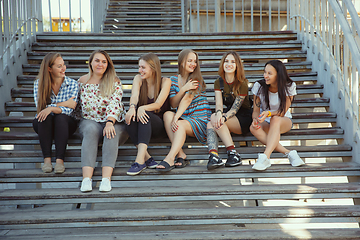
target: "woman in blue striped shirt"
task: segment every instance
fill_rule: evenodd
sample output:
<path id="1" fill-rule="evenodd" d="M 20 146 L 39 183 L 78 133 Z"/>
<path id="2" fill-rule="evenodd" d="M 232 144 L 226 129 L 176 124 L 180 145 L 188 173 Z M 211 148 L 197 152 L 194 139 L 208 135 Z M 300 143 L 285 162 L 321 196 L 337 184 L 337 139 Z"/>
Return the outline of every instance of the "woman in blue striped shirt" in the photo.
<path id="1" fill-rule="evenodd" d="M 77 126 L 77 122 L 72 115 L 77 104 L 78 88 L 78 83 L 74 80 L 65 76 L 66 67 L 60 53 L 48 53 L 42 61 L 37 79 L 34 83 L 34 98 L 37 109 L 37 114 L 33 122 L 33 128 L 38 135 L 44 159 L 44 163 L 41 170 L 46 173 L 52 172 L 53 168 L 51 163 L 52 143 L 54 139 L 55 145 L 55 152 L 56 162 L 54 170 L 55 173 L 62 173 L 65 171 L 64 162 L 66 148 L 68 139 L 76 130 Z"/>
<path id="2" fill-rule="evenodd" d="M 170 99 L 170 103 L 173 108 L 177 108 L 176 113 L 169 111 L 164 114 L 164 123 L 166 131 L 172 144 L 170 151 L 164 160 L 157 166 L 157 170 L 161 172 L 169 171 L 176 167 L 181 168 L 185 167 L 188 163 L 186 156 L 182 148 L 187 136 L 196 137 L 199 142 L 206 145 L 206 127 L 211 115 L 210 107 L 206 97 L 206 86 L 201 74 L 197 53 L 190 49 L 183 49 L 178 56 L 178 75 L 171 77 Z"/>

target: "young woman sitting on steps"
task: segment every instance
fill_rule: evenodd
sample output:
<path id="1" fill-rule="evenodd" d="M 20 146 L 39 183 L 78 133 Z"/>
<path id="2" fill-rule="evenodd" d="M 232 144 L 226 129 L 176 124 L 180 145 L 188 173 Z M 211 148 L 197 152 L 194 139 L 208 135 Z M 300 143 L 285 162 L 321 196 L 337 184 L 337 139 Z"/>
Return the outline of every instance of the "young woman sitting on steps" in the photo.
<path id="1" fill-rule="evenodd" d="M 178 75 L 171 77 L 170 99 L 170 103 L 173 108 L 177 108 L 176 113 L 169 111 L 164 114 L 165 129 L 172 144 L 169 152 L 163 161 L 158 165 L 156 169 L 161 172 L 166 172 L 171 170 L 176 167 L 180 168 L 185 167 L 188 163 L 186 156 L 182 148 L 187 136 L 196 137 L 200 143 L 205 144 L 206 142 L 206 126 L 211 116 L 210 108 L 206 96 L 206 86 L 201 74 L 199 62 L 197 53 L 190 49 L 183 49 L 178 56 Z"/>
<path id="2" fill-rule="evenodd" d="M 78 85 L 76 81 L 65 76 L 66 67 L 64 61 L 59 53 L 48 53 L 42 61 L 37 79 L 34 83 L 34 99 L 37 110 L 37 114 L 33 122 L 33 127 L 35 131 L 39 136 L 40 144 L 44 159 L 44 163 L 41 170 L 46 173 L 52 172 L 53 168 L 51 163 L 52 147 L 53 139 L 55 144 L 55 152 L 56 162 L 54 170 L 55 173 L 63 173 L 65 170 L 64 162 L 67 143 L 68 139 L 76 130 L 77 126 L 77 122 L 73 116 L 73 111 L 77 105 L 78 89 Z"/>
<path id="3" fill-rule="evenodd" d="M 228 167 L 233 167 L 241 165 L 241 158 L 235 149 L 234 143 L 231 136 L 231 132 L 238 134 L 245 134 L 249 132 L 249 128 L 252 122 L 252 111 L 248 93 L 248 82 L 245 76 L 243 65 L 240 57 L 235 51 L 231 51 L 224 54 L 220 62 L 218 73 L 220 77 L 214 82 L 215 100 L 216 104 L 215 113 L 212 114 L 211 119 L 207 126 L 207 140 L 209 152 L 209 160 L 207 166 L 209 170 L 223 166 L 225 164 L 218 155 L 218 134 L 226 148 L 228 157 L 225 166 Z M 223 106 L 227 106 L 223 112 Z"/>
<path id="4" fill-rule="evenodd" d="M 264 79 L 256 82 L 255 83 L 252 89 L 254 95 L 253 114 L 253 121 L 249 131 L 262 143 L 266 145 L 264 153 L 258 155 L 257 161 L 252 168 L 259 171 L 264 170 L 271 166 L 270 157 L 271 153 L 275 150 L 286 155 L 288 158 L 292 166 L 300 166 L 305 164 L 295 150 L 290 151 L 284 147 L 279 143 L 281 134 L 288 132 L 292 127 L 292 116 L 289 109 L 296 93 L 296 84 L 289 77 L 284 64 L 278 60 L 271 60 L 265 64 L 264 73 Z"/>
<path id="5" fill-rule="evenodd" d="M 106 192 L 111 191 L 111 178 L 118 154 L 118 146 L 126 141 L 128 136 L 125 129 L 125 124 L 122 123 L 125 117 L 125 113 L 122 101 L 123 90 L 120 80 L 116 75 L 114 65 L 107 52 L 100 50 L 96 50 L 91 55 L 88 62 L 89 69 L 89 73 L 79 78 L 80 94 L 80 102 L 82 118 L 80 124 L 80 132 L 83 136 L 81 150 L 81 159 L 83 178 L 80 191 L 85 192 L 92 191 L 92 178 L 95 167 L 99 142 L 102 140 L 102 180 L 99 187 L 99 191 Z"/>
<path id="6" fill-rule="evenodd" d="M 127 172 L 128 175 L 137 175 L 145 169 L 148 168 L 154 168 L 158 165 L 150 155 L 147 150 L 151 138 L 156 138 L 162 136 L 166 136 L 163 120 L 164 112 L 170 110 L 170 105 L 168 96 L 169 94 L 171 84 L 171 80 L 168 78 L 161 77 L 161 68 L 159 59 L 154 53 L 148 53 L 139 58 L 139 74 L 135 76 L 133 81 L 129 109 L 125 117 L 126 125 L 126 129 L 132 141 L 137 147 L 138 151 L 135 161 Z"/>

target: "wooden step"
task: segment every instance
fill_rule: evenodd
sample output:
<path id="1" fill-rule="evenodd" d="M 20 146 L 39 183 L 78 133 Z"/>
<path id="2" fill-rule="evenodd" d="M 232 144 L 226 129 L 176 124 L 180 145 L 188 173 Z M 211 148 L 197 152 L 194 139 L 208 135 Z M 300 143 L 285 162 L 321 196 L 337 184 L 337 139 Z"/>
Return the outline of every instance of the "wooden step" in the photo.
<path id="1" fill-rule="evenodd" d="M 181 5 L 180 3 L 176 4 L 166 4 L 148 3 L 134 4 L 132 3 L 130 4 L 112 5 L 110 4 L 107 10 L 107 13 L 117 12 L 121 12 L 125 11 L 130 12 L 145 12 L 143 11 L 150 12 L 156 12 L 177 13 L 181 13 Z"/>
<path id="2" fill-rule="evenodd" d="M 297 40 L 297 34 L 291 31 L 271 31 L 269 32 L 246 32 L 228 33 L 224 32 L 216 33 L 165 33 L 157 32 L 159 33 L 145 35 L 137 33 L 126 34 L 122 33 L 113 34 L 107 33 L 87 33 L 61 32 L 46 32 L 36 35 L 36 42 L 55 42 L 61 43 L 75 42 L 81 40 L 81 42 L 90 42 L 99 43 L 113 41 L 120 43 L 124 41 L 127 42 L 133 42 L 140 41 L 144 43 L 151 42 L 178 42 L 191 41 L 192 43 L 199 42 L 222 42 L 235 41 L 240 43 L 243 42 L 254 42 L 254 38 L 258 42 L 283 41 Z"/>
<path id="3" fill-rule="evenodd" d="M 161 15 L 139 15 L 141 14 L 133 15 L 128 15 L 130 14 L 121 16 L 117 15 L 107 15 L 105 20 L 104 23 L 109 24 L 123 23 L 137 21 L 141 22 L 142 21 L 149 21 L 160 22 L 164 21 L 165 22 L 169 22 L 176 21 L 181 23 L 181 15 L 169 15 L 165 16 Z"/>
<path id="4" fill-rule="evenodd" d="M 125 184 L 121 187 L 114 187 L 111 192 L 105 194 L 100 192 L 94 187 L 92 192 L 86 193 L 81 193 L 77 183 L 73 186 L 77 188 L 55 189 L 47 188 L 41 189 L 21 190 L 1 190 L 2 196 L 0 201 L 2 205 L 46 204 L 58 204 L 99 203 L 103 202 L 112 203 L 120 203 L 173 202 L 190 201 L 188 202 L 205 201 L 224 201 L 247 200 L 253 200 L 312 199 L 360 198 L 360 187 L 359 183 L 305 184 L 298 185 L 294 184 L 256 185 L 214 185 L 213 188 L 209 185 L 195 186 L 184 185 L 173 187 L 176 181 L 172 180 L 156 181 L 156 186 L 138 186 L 141 184 L 136 184 L 131 187 L 126 187 Z M 3 212 L 0 216 L 0 229 L 4 229 L 5 221 L 7 217 Z M 28 217 L 30 222 L 31 217 L 20 213 L 19 216 Z M 324 207 L 328 209 L 337 209 L 342 207 L 338 206 L 335 208 Z M 271 211 L 268 210 L 264 215 L 268 215 Z M 172 214 L 163 216 L 168 218 Z M 271 216 L 266 216 L 265 219 L 271 218 Z M 166 184 L 166 182 L 174 184 L 172 185 Z M 241 208 L 245 212 L 247 208 Z M 357 211 L 353 214 L 357 217 Z M 10 224 L 12 219 L 8 218 Z M 186 215 L 191 215 L 187 211 Z M 164 182 L 164 187 L 161 182 Z M 76 220 L 76 217 L 71 218 Z"/>
<path id="5" fill-rule="evenodd" d="M 308 113 L 292 113 L 293 119 L 293 123 L 296 124 L 317 123 L 336 123 L 336 113 L 326 112 L 310 112 Z M 0 117 L 0 127 L 21 128 L 32 128 L 32 122 L 34 118 L 35 117 L 16 117 L 10 116 L 12 117 Z"/>
<path id="6" fill-rule="evenodd" d="M 159 32 L 159 30 L 158 28 L 150 29 L 140 29 L 142 28 L 136 29 L 130 29 L 132 28 L 122 30 L 118 30 L 114 28 L 110 29 L 104 29 L 103 32 L 108 33 L 131 33 L 135 31 L 138 32 L 146 34 L 152 34 L 158 32 Z M 162 32 L 173 33 L 177 33 L 181 32 L 181 29 L 176 30 L 168 29 L 161 29 Z"/>
<path id="7" fill-rule="evenodd" d="M 287 230 L 281 229 L 228 229 L 225 224 L 223 228 L 214 230 L 214 225 L 211 230 L 207 229 L 202 229 L 200 225 L 195 225 L 195 229 L 173 229 L 173 226 L 162 226 L 162 231 L 155 231 L 150 229 L 147 231 L 116 230 L 120 228 L 112 228 L 111 232 L 104 231 L 99 234 L 99 229 L 95 228 L 98 231 L 92 231 L 88 228 L 85 232 L 84 229 L 71 229 L 71 233 L 68 233 L 61 229 L 57 233 L 56 229 L 52 229 L 51 232 L 44 234 L 44 229 L 30 233 L 28 232 L 24 235 L 13 236 L 9 235 L 1 236 L 5 240 L 16 240 L 20 239 L 35 240 L 46 240 L 50 239 L 55 240 L 71 239 L 75 236 L 77 240 L 96 240 L 100 239 L 105 240 L 112 240 L 118 238 L 120 234 L 122 240 L 144 239 L 151 240 L 163 239 L 174 240 L 197 239 L 221 239 L 238 240 L 241 235 L 241 239 L 256 240 L 264 239 L 271 240 L 287 239 L 292 240 L 304 239 L 321 240 L 352 240 L 357 239 L 360 234 L 360 230 L 357 228 L 338 228 L 334 229 L 328 228 L 325 230 L 320 228 L 296 229 Z M 241 224 L 235 224 L 235 226 L 241 226 Z"/>
<path id="8" fill-rule="evenodd" d="M 140 26 L 143 24 L 130 25 L 128 24 L 123 26 L 115 25 L 108 25 L 104 27 L 104 31 L 108 31 L 113 32 L 115 31 L 120 32 L 126 31 L 124 32 L 132 32 L 134 31 L 146 33 L 150 33 L 158 31 L 175 32 L 180 32 L 181 30 L 181 26 L 174 24 L 167 24 L 161 25 L 155 24 L 146 24 L 146 26 Z"/>
<path id="9" fill-rule="evenodd" d="M 180 169 L 176 168 L 167 174 L 161 174 L 153 169 L 146 169 L 140 175 L 132 176 L 125 174 L 133 161 L 128 161 L 126 165 L 118 166 L 114 168 L 114 172 L 112 177 L 112 181 L 131 181 L 135 184 L 146 186 L 151 185 L 152 180 L 161 182 L 162 184 L 166 184 L 166 181 L 173 180 L 177 181 L 184 180 L 201 180 L 206 181 L 218 179 L 263 178 L 290 178 L 319 177 L 356 176 L 360 175 L 359 164 L 350 162 L 342 163 L 308 163 L 300 167 L 293 167 L 289 164 L 274 164 L 265 171 L 256 171 L 252 169 L 250 164 L 245 164 L 246 162 L 241 166 L 233 168 L 224 167 L 208 171 L 204 163 L 192 163 L 184 169 Z M 82 180 L 82 172 L 81 167 L 75 168 L 67 168 L 63 174 L 47 173 L 43 173 L 40 168 L 33 167 L 26 169 L 0 169 L 0 183 L 17 183 L 21 182 L 25 183 L 54 182 L 77 182 Z M 13 158 L 20 159 L 15 156 L 25 156 L 29 160 L 23 159 L 22 162 L 33 163 L 39 163 L 44 162 L 39 159 L 31 156 L 37 153 L 22 154 L 16 151 Z M 95 181 L 101 180 L 101 168 L 96 166 L 93 178 Z M 76 160 L 71 158 L 65 161 L 65 166 L 69 163 Z M 79 155 L 78 151 L 73 150 L 70 152 Z M 2 156 L 1 162 L 6 162 Z M 328 146 L 323 149 L 328 149 L 332 146 Z M 173 183 L 167 183 L 169 187 Z M 147 183 L 142 182 L 149 180 Z M 339 149 L 334 146 L 334 149 Z M 302 152 L 299 152 L 301 157 Z M 15 162 L 20 164 L 20 161 Z M 77 188 L 77 185 L 72 188 Z M 10 190 L 15 192 L 17 190 Z M 300 150 L 299 146 L 297 149 Z"/>
<path id="10" fill-rule="evenodd" d="M 315 72 L 292 72 L 294 73 L 289 73 L 289 75 L 293 81 L 294 81 L 298 84 L 301 84 L 303 82 L 316 82 L 317 80 L 317 73 Z M 36 79 L 36 75 L 18 75 L 17 79 L 18 85 L 23 85 L 23 87 L 29 87 L 33 88 L 33 84 Z M 246 76 L 250 83 L 254 83 L 255 81 L 263 79 L 263 75 L 261 74 L 251 74 L 247 75 Z M 214 81 L 216 80 L 218 76 L 216 75 L 204 75 L 203 77 L 205 81 L 206 84 L 210 84 L 210 86 L 213 85 Z M 131 85 L 133 80 L 134 76 L 120 76 L 121 81 L 123 85 Z M 74 79 L 78 79 L 80 77 L 76 75 L 67 74 L 67 76 Z"/>
<path id="11" fill-rule="evenodd" d="M 344 130 L 337 127 L 327 127 L 329 128 L 292 129 L 288 132 L 281 135 L 281 140 L 297 140 L 334 139 L 338 139 L 343 137 Z M 33 132 L 0 132 L 0 144 L 6 144 L 4 145 L 13 144 L 23 144 L 28 145 L 39 144 L 38 139 L 38 135 Z M 253 136 L 249 134 L 245 136 L 239 135 L 233 137 L 234 142 L 241 141 L 256 141 L 257 139 Z M 80 144 L 80 137 L 75 134 L 69 139 L 68 144 Z M 198 142 L 191 138 L 186 142 L 191 143 Z M 165 143 L 169 143 L 169 141 L 166 137 L 165 139 L 160 139 Z"/>
<path id="12" fill-rule="evenodd" d="M 339 206 L 335 208 L 323 207 L 318 207 L 317 206 L 304 208 L 298 207 L 259 207 L 237 208 L 215 208 L 187 209 L 131 209 L 118 211 L 108 210 L 87 210 L 75 212 L 77 211 L 59 211 L 51 215 L 51 219 L 49 219 L 49 213 L 45 211 L 37 211 L 36 215 L 27 215 L 20 211 L 17 213 L 3 213 L 0 217 L 0 229 L 28 229 L 32 228 L 81 227 L 104 227 L 139 226 L 153 225 L 151 226 L 172 225 L 197 225 L 208 224 L 212 225 L 221 224 L 248 224 L 253 223 L 257 224 L 264 223 L 272 223 L 277 224 L 281 223 L 311 220 L 312 223 L 344 222 L 346 220 L 350 222 L 357 222 L 360 218 L 360 206 Z"/>
<path id="13" fill-rule="evenodd" d="M 298 85 L 296 89 L 298 95 L 317 94 L 322 94 L 323 92 L 323 85 L 307 84 L 309 85 Z M 14 98 L 34 98 L 33 88 L 13 88 L 11 91 L 11 96 Z M 123 98 L 125 99 L 130 98 L 131 94 L 131 89 L 124 89 L 123 92 Z M 207 97 L 213 97 L 215 96 L 214 89 L 212 88 L 208 88 L 207 87 L 206 92 Z M 249 95 L 252 95 L 251 91 L 252 87 L 250 87 L 249 90 Z"/>
<path id="14" fill-rule="evenodd" d="M 329 105 L 330 99 L 328 98 L 295 98 L 291 106 L 291 108 L 304 108 L 323 107 L 329 107 Z M 33 102 L 6 102 L 5 104 L 5 108 L 6 112 L 36 112 L 35 103 Z M 212 110 L 215 108 L 215 104 L 214 100 L 209 100 L 210 107 Z M 124 102 L 128 102 L 129 98 L 124 97 L 123 100 Z"/>
<path id="15" fill-rule="evenodd" d="M 241 45 L 237 42 L 228 42 L 220 44 L 219 43 L 203 42 L 198 43 L 196 42 L 190 41 L 188 42 L 166 43 L 159 45 L 159 43 L 119 43 L 98 43 L 97 46 L 107 51 L 130 52 L 140 52 L 138 51 L 157 52 L 161 51 L 166 52 L 179 52 L 185 48 L 191 48 L 195 51 L 199 52 L 200 56 L 202 51 L 218 51 L 225 52 L 231 49 L 238 51 L 259 51 L 268 50 L 277 51 L 286 49 L 291 50 L 301 50 L 301 41 L 263 42 L 261 44 L 254 42 L 243 42 Z M 94 50 L 93 43 L 46 43 L 35 42 L 32 46 L 32 51 L 64 51 L 74 50 L 74 52 L 78 52 L 85 51 L 90 52 Z"/>
<path id="16" fill-rule="evenodd" d="M 145 12 L 133 13 L 126 12 L 122 13 L 108 13 L 106 16 L 105 22 L 106 21 L 113 21 L 114 19 L 121 20 L 129 20 L 136 19 L 140 20 L 153 19 L 158 20 L 175 19 L 181 22 L 181 13 L 169 13 L 171 14 L 165 13 L 160 14 L 152 13 L 147 13 L 149 12 L 143 13 Z"/>
<path id="17" fill-rule="evenodd" d="M 311 62 L 292 62 L 286 64 L 286 67 L 289 72 L 296 72 L 311 71 Z M 127 75 L 131 74 L 133 76 L 138 73 L 138 65 L 132 64 L 134 65 L 121 65 L 115 64 L 114 67 L 117 72 L 121 73 L 120 79 L 122 75 Z M 87 65 L 76 65 L 75 64 L 67 66 L 66 72 L 69 74 L 85 74 L 89 72 Z M 218 64 L 201 64 L 201 70 L 203 75 L 211 74 L 213 75 L 217 73 L 218 69 Z M 253 64 L 244 64 L 244 68 L 245 72 L 263 72 L 264 64 L 255 63 Z M 37 74 L 41 66 L 37 64 L 23 64 L 23 73 Z M 175 75 L 178 69 L 176 65 L 162 65 L 161 69 L 163 75 L 167 74 L 170 75 Z"/>
<path id="18" fill-rule="evenodd" d="M 286 59 L 299 62 L 300 61 L 306 61 L 306 52 L 302 50 L 294 50 L 292 51 L 284 51 L 276 52 L 272 51 L 254 52 L 241 52 L 241 58 L 245 63 L 248 61 L 267 61 L 273 59 Z M 138 64 L 139 54 L 137 53 L 115 53 L 109 53 L 111 58 L 114 63 L 122 62 Z M 89 60 L 90 53 L 83 53 L 61 52 L 62 57 L 64 61 L 68 61 L 72 63 L 81 62 L 85 62 Z M 200 62 L 205 61 L 209 61 L 220 62 L 221 59 L 224 53 L 219 52 L 215 52 L 209 53 L 206 52 L 199 55 Z M 161 53 L 156 53 L 162 63 L 171 61 L 172 62 L 177 62 L 178 53 L 163 53 L 159 52 Z M 28 52 L 28 60 L 34 61 L 38 61 L 39 64 L 47 53 L 48 52 Z"/>
<path id="19" fill-rule="evenodd" d="M 340 145 L 328 145 L 306 146 L 291 146 L 291 149 L 297 151 L 300 157 L 305 158 L 339 157 L 351 157 L 352 153 L 352 147 L 346 144 L 342 144 Z M 43 163 L 42 152 L 39 150 L 26 151 L 16 150 L 2 150 L 0 153 L 0 163 Z M 123 145 L 119 146 L 118 156 L 117 161 L 119 166 L 123 166 L 128 167 L 135 158 L 137 151 L 130 141 L 128 141 Z M 208 150 L 206 146 L 194 148 L 195 147 L 188 148 L 191 142 L 186 144 L 183 148 L 188 160 L 192 161 L 193 164 L 197 164 L 198 160 L 203 160 L 208 158 Z M 236 148 L 239 153 L 240 153 L 243 160 L 252 160 L 256 159 L 259 153 L 264 152 L 265 148 L 263 147 L 247 147 L 241 146 Z M 169 151 L 168 143 L 166 146 L 159 144 L 153 143 L 149 146 L 149 152 L 153 155 L 155 160 L 160 161 L 166 156 Z M 80 154 L 80 149 L 68 149 L 66 152 L 66 162 L 73 163 L 80 162 L 81 152 Z M 285 162 L 287 161 L 284 155 L 275 151 L 272 153 L 271 158 L 283 159 Z M 225 146 L 219 146 L 219 156 L 224 159 L 227 158 Z M 98 163 L 102 161 L 101 157 L 102 155 L 101 147 L 99 147 L 97 159 Z M 6 172 L 6 176 L 9 177 L 9 172 Z M 327 164 L 324 169 L 328 169 Z M 287 167 L 284 171 L 289 171 Z M 344 165 L 339 168 L 343 169 Z M 244 161 L 244 165 L 248 162 Z"/>

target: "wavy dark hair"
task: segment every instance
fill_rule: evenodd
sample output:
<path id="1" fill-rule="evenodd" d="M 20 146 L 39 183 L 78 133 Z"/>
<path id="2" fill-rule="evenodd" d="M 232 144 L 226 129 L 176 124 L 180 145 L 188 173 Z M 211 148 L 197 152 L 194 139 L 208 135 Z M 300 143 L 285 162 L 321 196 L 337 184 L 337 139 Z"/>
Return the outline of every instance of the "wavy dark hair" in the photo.
<path id="1" fill-rule="evenodd" d="M 270 60 L 265 64 L 264 68 L 264 70 L 267 65 L 270 65 L 275 68 L 277 74 L 278 92 L 278 96 L 280 100 L 279 112 L 280 114 L 284 113 L 285 115 L 286 103 L 286 98 L 289 93 L 289 89 L 291 86 L 293 82 L 289 76 L 286 69 L 285 65 L 279 60 Z M 261 94 L 266 97 L 265 98 L 265 102 L 267 106 L 268 109 L 270 109 L 269 98 L 269 85 L 266 84 L 265 79 L 261 79 L 263 80 L 257 81 L 260 83 L 260 87 L 257 94 L 258 96 Z M 292 102 L 294 99 L 293 97 Z"/>

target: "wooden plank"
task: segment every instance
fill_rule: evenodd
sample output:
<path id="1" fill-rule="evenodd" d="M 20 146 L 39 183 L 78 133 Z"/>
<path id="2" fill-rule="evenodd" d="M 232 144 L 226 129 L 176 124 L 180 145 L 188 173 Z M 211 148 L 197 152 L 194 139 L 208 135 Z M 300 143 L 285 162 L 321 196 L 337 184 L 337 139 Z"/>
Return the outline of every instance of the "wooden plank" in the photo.
<path id="1" fill-rule="evenodd" d="M 8 235 L 2 236 L 2 239 L 7 240 L 17 240 L 21 239 L 34 240 L 59 240 L 76 238 L 78 240 L 96 240 L 100 239 L 105 240 L 113 240 L 118 238 L 120 234 L 122 240 L 144 239 L 151 240 L 165 239 L 172 240 L 199 239 L 221 239 L 238 240 L 240 235 L 242 239 L 257 240 L 262 239 L 273 240 L 285 239 L 294 240 L 302 239 L 323 240 L 352 240 L 357 239 L 360 234 L 360 230 L 357 228 L 347 228 L 343 229 L 339 228 L 315 229 L 310 227 L 308 228 L 293 229 L 289 230 L 279 229 L 220 229 L 213 230 L 217 226 L 213 225 L 211 230 L 202 229 L 192 230 L 194 229 L 172 230 L 171 228 L 166 231 L 166 229 L 162 229 L 161 231 L 123 231 L 112 228 L 112 232 L 103 231 L 102 233 L 96 232 L 90 232 L 90 228 L 85 231 L 82 229 L 78 230 L 74 229 L 69 230 L 61 229 L 61 234 L 44 234 L 44 229 L 35 234 L 28 233 L 25 235 L 20 235 L 14 236 Z"/>
<path id="2" fill-rule="evenodd" d="M 296 90 L 298 95 L 309 94 L 322 94 L 323 92 L 323 85 L 313 85 L 308 84 L 310 85 L 298 85 Z M 14 98 L 34 98 L 33 92 L 33 88 L 26 88 L 22 87 L 24 88 L 15 88 L 11 89 L 11 96 Z M 214 97 L 215 95 L 214 90 L 211 86 L 206 88 L 206 96 L 209 97 Z M 131 89 L 124 89 L 123 92 L 123 98 L 130 98 L 131 94 Z M 251 91 L 252 87 L 249 87 L 249 95 L 253 95 Z"/>
<path id="3" fill-rule="evenodd" d="M 293 115 L 293 123 L 296 124 L 317 123 L 336 123 L 336 114 L 334 113 L 329 113 L 328 115 L 304 114 L 309 118 L 301 117 L 297 117 Z M 0 127 L 4 127 L 17 128 L 32 128 L 32 122 L 34 118 L 35 117 L 0 117 Z"/>
<path id="4" fill-rule="evenodd" d="M 258 52 L 241 52 L 241 56 L 242 60 L 266 59 L 270 58 L 279 59 L 291 59 L 302 58 L 306 59 L 306 52 L 299 50 L 292 50 L 290 51 L 274 52 L 270 51 Z M 120 53 L 112 52 L 114 53 L 109 53 L 113 62 L 122 61 L 133 61 L 137 63 L 139 57 L 139 53 Z M 87 61 L 89 57 L 90 53 L 76 52 L 77 53 L 65 52 L 60 53 L 65 61 Z M 223 53 L 219 52 L 215 52 L 211 53 L 206 52 L 200 54 L 199 59 L 201 61 L 220 61 Z M 163 53 L 159 52 L 157 55 L 161 61 L 177 61 L 178 53 Z M 28 60 L 37 60 L 41 61 L 47 53 L 45 52 L 28 52 Z"/>
<path id="5" fill-rule="evenodd" d="M 202 43 L 192 42 L 184 42 L 169 44 L 164 43 L 164 45 L 159 46 L 159 43 L 141 43 L 137 44 L 117 43 L 100 43 L 97 46 L 102 48 L 107 51 L 111 51 L 113 50 L 127 52 L 149 51 L 156 52 L 163 51 L 174 52 L 178 52 L 184 49 L 190 47 L 194 50 L 200 53 L 202 51 L 227 51 L 228 49 L 232 49 L 238 51 L 247 51 L 252 50 L 257 51 L 269 49 L 272 49 L 273 51 L 287 49 L 301 49 L 301 42 L 296 41 L 272 42 L 264 42 L 263 44 L 253 43 L 249 43 L 245 42 L 240 44 L 232 42 L 228 42 L 220 44 L 218 43 Z M 92 51 L 94 47 L 93 48 L 93 43 L 81 43 L 83 44 L 75 43 L 45 43 L 37 43 L 37 42 L 33 44 L 32 49 L 34 51 L 60 51 L 72 49 L 74 51 Z"/>
<path id="6" fill-rule="evenodd" d="M 327 152 L 332 152 L 351 151 L 352 147 L 347 144 L 343 144 L 339 145 L 327 145 L 305 146 L 291 146 L 291 149 L 297 150 L 299 154 L 307 153 L 312 152 L 318 153 L 322 151 Z M 25 158 L 23 159 L 34 157 L 42 157 L 42 153 L 40 149 L 28 151 L 24 150 L 4 150 L 0 151 L 0 158 L 8 158 L 12 157 Z M 120 156 L 127 156 L 136 155 L 137 149 L 130 143 L 125 144 L 118 147 Z M 169 148 L 162 143 L 158 142 L 161 145 L 154 145 L 157 143 L 151 142 L 151 145 L 149 147 L 149 152 L 158 155 L 163 155 L 168 152 Z M 236 147 L 240 154 L 248 154 L 252 153 L 256 154 L 264 151 L 265 147 Z M 186 143 L 184 149 L 183 147 L 184 152 L 190 155 L 199 154 L 203 154 L 207 155 L 207 147 L 205 146 L 201 148 L 187 148 Z M 79 149 L 67 149 L 65 157 L 80 157 Z M 225 147 L 220 145 L 219 149 L 219 153 L 223 158 L 225 155 Z M 98 155 L 99 157 L 102 155 L 101 151 L 101 147 L 99 147 Z M 274 155 L 280 156 L 281 155 L 274 150 Z"/>
<path id="7" fill-rule="evenodd" d="M 294 81 L 298 84 L 300 84 L 305 81 L 317 82 L 317 74 L 313 72 L 294 72 L 289 74 L 293 81 Z M 27 85 L 23 87 L 33 87 L 33 82 L 37 76 L 33 75 L 18 75 L 17 80 L 19 85 Z M 130 76 L 122 75 L 122 72 L 118 72 L 118 76 L 119 76 L 121 80 L 123 85 L 131 85 L 133 80 L 134 76 Z M 263 75 L 255 74 L 250 75 L 250 74 L 246 76 L 250 83 L 254 83 L 255 81 L 263 79 Z M 216 75 L 204 75 L 203 77 L 204 79 L 206 84 L 211 86 L 217 77 Z M 81 74 L 77 75 L 69 73 L 71 74 L 67 74 L 67 76 L 74 79 L 78 79 L 80 75 Z"/>
<path id="8" fill-rule="evenodd" d="M 150 169 L 143 171 L 141 175 L 133 176 L 125 175 L 130 165 L 130 163 L 127 167 L 115 167 L 112 182 L 121 181 L 132 182 L 132 186 L 147 187 L 155 181 L 158 186 L 165 184 L 174 184 L 173 182 L 169 183 L 168 181 L 182 181 L 189 180 L 193 181 L 222 179 L 222 180 L 254 178 L 291 178 L 314 177 L 354 176 L 360 176 L 359 167 L 347 168 L 342 168 L 335 170 L 329 167 L 320 170 L 313 167 L 309 167 L 309 164 L 300 168 L 294 168 L 289 165 L 275 164 L 265 172 L 259 172 L 255 171 L 248 165 L 236 168 L 236 170 L 226 170 L 229 168 L 222 168 L 212 171 L 208 171 L 205 166 L 193 166 L 185 168 L 190 172 L 186 172 L 177 169 L 168 174 L 159 174 L 156 170 Z M 80 183 L 82 179 L 82 173 L 80 168 L 67 168 L 65 172 L 61 175 L 53 173 L 44 174 L 40 169 L 12 169 L 8 170 L 4 169 L 0 170 L 0 183 L 16 183 L 20 182 L 24 183 L 51 182 L 55 183 L 66 182 L 76 182 Z M 95 181 L 101 181 L 101 169 L 96 168 L 93 179 Z M 144 184 L 144 181 L 150 181 Z M 202 185 L 206 186 L 206 182 Z M 74 183 L 74 187 L 78 186 Z M 139 184 L 134 183 L 139 181 Z"/>
<path id="9" fill-rule="evenodd" d="M 345 132 L 343 130 L 337 127 L 327 127 L 329 128 L 324 128 L 296 129 L 292 129 L 288 132 L 281 135 L 283 137 L 280 139 L 286 139 L 285 136 L 298 136 L 303 135 L 307 136 L 316 135 L 322 135 L 329 134 L 327 135 L 336 134 L 341 135 Z M 10 142 L 14 140 L 38 140 L 38 135 L 33 132 L 0 132 L 0 143 L 5 144 L 8 142 L 8 144 L 12 144 Z M 251 135 L 245 135 L 247 136 L 239 135 L 234 135 L 233 139 L 236 143 L 236 141 L 252 141 L 257 140 Z M 74 134 L 70 139 L 80 139 L 79 135 Z M 166 140 L 161 142 L 169 143 L 167 138 L 160 140 Z"/>
<path id="10" fill-rule="evenodd" d="M 280 209 L 276 207 L 266 208 L 229 208 L 207 209 L 178 209 L 175 211 L 172 209 L 153 209 L 127 210 L 115 211 L 111 210 L 91 211 L 81 211 L 81 214 L 74 214 L 74 211 L 66 211 L 56 212 L 49 220 L 49 213 L 37 212 L 36 216 L 19 213 L 2 214 L 0 217 L 0 229 L 9 229 L 67 227 L 77 227 L 132 226 L 159 226 L 163 225 L 168 226 L 180 225 L 225 224 L 239 224 L 282 223 L 311 220 L 312 223 L 357 222 L 360 220 L 359 213 L 359 208 L 355 206 L 349 207 L 339 207 L 333 209 L 317 207 L 301 208 L 285 207 Z M 184 216 L 183 212 L 189 214 Z"/>
<path id="11" fill-rule="evenodd" d="M 114 187 L 111 192 L 103 193 L 99 192 L 95 187 L 92 192 L 83 193 L 77 188 L 57 188 L 55 189 L 51 188 L 42 189 L 4 190 L 0 191 L 1 195 L 0 201 L 2 205 L 41 204 L 80 203 L 93 203 L 106 202 L 110 203 L 122 202 L 131 203 L 152 202 L 217 201 L 252 200 L 289 199 L 326 199 L 349 198 L 360 198 L 360 183 L 301 184 L 251 185 L 242 185 L 228 184 L 223 186 L 219 185 L 193 184 L 189 186 L 176 185 L 176 181 L 168 180 L 164 182 L 169 186 L 160 185 L 161 181 L 151 186 L 128 186 L 132 183 L 125 184 L 121 187 Z"/>

